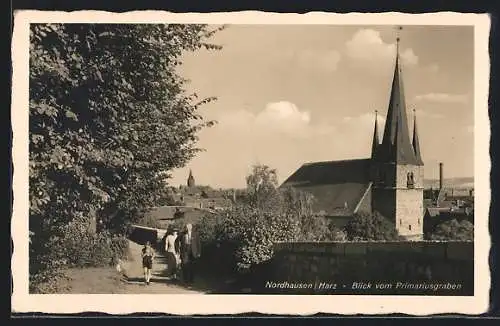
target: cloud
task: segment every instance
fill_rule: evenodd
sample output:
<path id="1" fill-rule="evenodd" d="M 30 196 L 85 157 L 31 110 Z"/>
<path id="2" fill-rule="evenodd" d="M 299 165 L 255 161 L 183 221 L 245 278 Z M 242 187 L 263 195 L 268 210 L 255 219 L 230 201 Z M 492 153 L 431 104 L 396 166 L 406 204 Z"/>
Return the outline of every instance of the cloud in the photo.
<path id="1" fill-rule="evenodd" d="M 338 159 L 359 158 L 370 157 L 373 136 L 375 117 L 375 112 L 368 112 L 353 116 L 349 116 L 342 118 L 338 128 L 338 132 L 336 132 L 337 140 L 333 149 L 338 156 Z M 378 134 L 380 141 L 383 136 L 383 132 L 385 125 L 385 116 L 379 113 L 377 119 L 379 135 Z"/>
<path id="2" fill-rule="evenodd" d="M 278 101 L 266 104 L 265 108 L 258 113 L 254 113 L 245 109 L 233 111 L 216 118 L 223 128 L 228 128 L 239 134 L 246 132 L 261 138 L 278 136 L 282 137 L 286 137 L 290 139 L 307 138 L 324 135 L 332 132 L 334 127 L 326 124 L 312 124 L 310 111 L 300 110 L 295 104 L 288 101 Z"/>
<path id="3" fill-rule="evenodd" d="M 401 57 L 404 63 L 406 63 L 409 65 L 417 65 L 418 63 L 418 58 L 414 52 L 413 49 L 409 48 L 404 50 L 401 53 Z"/>
<path id="4" fill-rule="evenodd" d="M 311 113 L 307 110 L 301 109 L 293 103 L 286 100 L 267 103 L 259 112 L 253 112 L 249 109 L 244 108 L 236 110 L 213 112 L 213 118 L 219 122 L 213 128 L 203 129 L 198 146 L 206 150 L 201 153 L 191 162 L 189 167 L 195 171 L 206 171 L 196 179 L 202 184 L 223 184 L 230 187 L 244 186 L 244 178 L 248 171 L 250 165 L 257 163 L 265 164 L 278 169 L 279 180 L 282 181 L 299 166 L 304 163 L 304 157 L 320 160 L 328 159 L 331 155 L 330 150 L 325 151 L 324 144 L 339 138 L 335 126 L 322 121 L 315 122 Z M 176 171 L 175 178 L 184 184 L 187 168 Z M 230 168 L 221 172 L 220 168 L 229 164 Z"/>
<path id="5" fill-rule="evenodd" d="M 385 43 L 381 37 L 380 32 L 372 29 L 360 29 L 355 33 L 351 39 L 346 42 L 346 54 L 350 57 L 354 59 L 372 64 L 382 61 L 386 61 L 395 57 L 396 47 L 394 43 Z M 418 57 L 410 47 L 401 51 L 401 57 L 405 65 L 414 65 L 418 64 Z"/>
<path id="6" fill-rule="evenodd" d="M 338 66 L 341 59 L 341 55 L 339 51 L 335 50 L 319 51 L 314 51 L 307 49 L 303 50 L 297 51 L 291 51 L 286 54 L 292 58 L 293 62 L 302 68 L 307 69 L 311 69 L 329 72 L 332 72 L 336 70 Z"/>
<path id="7" fill-rule="evenodd" d="M 428 66 L 424 69 L 427 71 L 431 73 L 437 73 L 439 70 L 439 66 L 436 64 L 432 64 Z"/>
<path id="8" fill-rule="evenodd" d="M 281 101 L 267 104 L 265 109 L 258 114 L 255 118 L 256 123 L 264 126 L 287 131 L 292 131 L 298 128 L 303 128 L 309 125 L 311 119 L 309 111 L 300 111 L 295 104 L 285 101 Z"/>
<path id="9" fill-rule="evenodd" d="M 375 118 L 375 112 L 368 112 L 370 113 L 365 113 L 355 116 L 347 116 L 342 119 L 344 126 L 349 126 L 349 128 L 356 128 L 367 129 L 373 131 Z M 379 130 L 384 127 L 385 123 L 385 117 L 379 113 L 377 119 Z"/>
<path id="10" fill-rule="evenodd" d="M 416 110 L 417 119 L 420 117 L 434 119 L 440 119 L 444 118 L 444 115 L 439 113 L 430 112 L 419 109 Z"/>
<path id="11" fill-rule="evenodd" d="M 428 94 L 418 95 L 415 97 L 417 101 L 425 101 L 439 103 L 463 103 L 467 101 L 468 99 L 468 95 L 466 94 L 459 94 L 437 93 L 426 93 Z"/>

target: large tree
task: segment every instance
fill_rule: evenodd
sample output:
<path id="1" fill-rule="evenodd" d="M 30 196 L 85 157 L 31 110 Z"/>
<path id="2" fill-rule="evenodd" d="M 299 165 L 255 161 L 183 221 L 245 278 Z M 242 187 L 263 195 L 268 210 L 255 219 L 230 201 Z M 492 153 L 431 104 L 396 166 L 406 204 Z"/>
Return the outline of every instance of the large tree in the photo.
<path id="1" fill-rule="evenodd" d="M 253 207 L 260 210 L 275 210 L 279 203 L 278 181 L 276 169 L 271 168 L 266 165 L 255 165 L 252 167 L 252 171 L 246 178 L 247 188 L 246 190 L 248 203 Z"/>
<path id="2" fill-rule="evenodd" d="M 200 49 L 220 49 L 206 41 L 217 31 L 204 25 L 126 24 L 32 24 L 30 32 L 30 152 L 29 156 L 30 178 L 30 229 L 32 233 L 31 260 L 51 251 L 50 244 L 62 235 L 58 233 L 59 227 L 78 217 L 101 219 L 107 228 L 119 231 L 129 222 L 137 219 L 145 209 L 154 205 L 165 195 L 164 179 L 171 169 L 183 166 L 196 152 L 197 131 L 214 123 L 204 120 L 198 111 L 199 106 L 213 100 L 209 98 L 198 100 L 196 94 L 185 93 L 186 80 L 176 72 L 183 53 Z"/>

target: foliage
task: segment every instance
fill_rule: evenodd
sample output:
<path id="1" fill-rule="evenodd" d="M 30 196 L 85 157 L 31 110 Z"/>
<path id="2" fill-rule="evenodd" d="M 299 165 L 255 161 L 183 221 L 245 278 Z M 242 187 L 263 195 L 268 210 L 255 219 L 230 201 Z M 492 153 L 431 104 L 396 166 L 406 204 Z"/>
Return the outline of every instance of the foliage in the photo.
<path id="1" fill-rule="evenodd" d="M 206 25 L 130 24 L 31 24 L 30 29 L 30 99 L 29 104 L 30 126 L 29 180 L 31 241 L 30 254 L 31 273 L 54 272 L 64 260 L 58 251 L 66 251 L 61 241 L 65 227 L 75 218 L 92 217 L 102 220 L 106 228 L 116 232 L 124 232 L 128 223 L 137 221 L 147 207 L 154 207 L 166 194 L 164 183 L 167 171 L 182 166 L 198 152 L 195 146 L 198 130 L 213 125 L 214 121 L 205 121 L 198 112 L 200 106 L 213 100 L 212 98 L 198 100 L 196 94 L 186 94 L 184 90 L 187 81 L 179 76 L 176 69 L 181 63 L 181 55 L 187 51 L 220 48 L 205 41 L 217 31 L 208 29 Z"/>
<path id="2" fill-rule="evenodd" d="M 274 210 L 279 205 L 279 193 L 277 189 L 278 185 L 277 173 L 276 169 L 272 169 L 266 165 L 254 165 L 250 174 L 246 178 L 247 187 L 246 192 L 246 202 L 250 206 L 260 210 Z"/>
<path id="3" fill-rule="evenodd" d="M 440 240 L 471 241 L 474 239 L 474 225 L 469 221 L 464 219 L 459 222 L 455 219 L 438 224 L 435 230 L 430 236 L 430 240 Z"/>
<path id="4" fill-rule="evenodd" d="M 347 238 L 350 240 L 359 241 L 382 241 L 399 240 L 400 238 L 393 224 L 392 224 L 384 217 L 376 212 L 372 214 L 360 213 L 355 215 L 352 220 L 350 220 L 346 226 L 345 230 L 347 234 Z"/>
<path id="5" fill-rule="evenodd" d="M 306 192 L 300 191 L 294 188 L 290 187 L 285 187 L 280 189 L 280 193 L 282 201 L 282 205 L 283 209 L 289 213 L 294 214 L 301 218 L 304 217 L 309 217 L 314 214 L 312 206 L 315 200 L 312 194 Z"/>
<path id="6" fill-rule="evenodd" d="M 88 229 L 85 221 L 74 220 L 65 227 L 66 236 L 62 240 L 62 246 L 65 250 L 65 259 L 69 266 L 82 267 L 92 267 L 109 266 L 125 255 L 125 251 L 129 244 L 118 239 L 124 239 L 122 238 L 115 239 L 107 232 L 94 233 Z"/>
<path id="7" fill-rule="evenodd" d="M 220 241 L 223 230 L 223 223 L 226 217 L 227 217 L 228 211 L 223 212 L 219 212 L 219 214 L 208 214 L 203 216 L 198 222 L 196 226 L 199 232 L 200 240 L 202 244 L 211 244 L 217 241 Z"/>
<path id="8" fill-rule="evenodd" d="M 236 269 L 241 271 L 268 260 L 273 256 L 273 243 L 281 241 L 340 241 L 345 240 L 345 233 L 331 225 L 324 217 L 313 215 L 312 206 L 314 199 L 310 194 L 291 188 L 277 189 L 276 171 L 266 166 L 255 166 L 251 175 L 247 177 L 247 191 L 245 195 L 239 194 L 246 200 L 234 202 L 232 208 L 219 212 L 214 216 L 207 216 L 198 223 L 201 239 L 204 245 L 214 245 L 219 248 L 217 252 L 223 254 L 230 252 L 227 263 L 234 263 Z M 232 196 L 232 190 L 226 196 Z"/>
<path id="9" fill-rule="evenodd" d="M 300 233 L 298 236 L 299 240 L 304 241 L 345 241 L 346 235 L 344 231 L 338 228 L 327 220 L 324 216 L 316 215 L 313 210 L 313 206 L 315 199 L 312 194 L 289 187 L 281 188 L 280 190 L 281 201 L 282 209 L 288 214 L 295 217 L 300 222 Z"/>
<path id="10" fill-rule="evenodd" d="M 57 279 L 62 276 L 64 268 L 73 267 L 101 267 L 114 265 L 118 260 L 127 257 L 129 248 L 128 241 L 125 237 L 111 234 L 107 231 L 96 233 L 87 219 L 81 218 L 76 218 L 60 229 L 62 230 L 60 237 L 55 237 L 51 238 L 52 253 L 43 257 L 53 260 L 44 262 L 54 269 L 43 268 L 37 273 L 30 273 L 31 279 L 30 285 L 32 291 L 45 293 L 57 291 Z M 35 267 L 30 264 L 30 268 Z"/>
<path id="11" fill-rule="evenodd" d="M 272 247 L 273 243 L 279 241 L 290 241 L 297 240 L 300 226 L 297 220 L 286 214 L 282 214 L 265 211 L 260 211 L 247 205 L 238 205 L 216 217 L 215 222 L 208 230 L 200 227 L 204 239 L 206 242 L 208 233 L 213 235 L 215 240 L 222 246 L 227 246 L 234 249 L 233 254 L 237 270 L 243 270 L 247 269 L 253 265 L 263 262 L 271 258 L 273 252 Z"/>
<path id="12" fill-rule="evenodd" d="M 344 242 L 348 241 L 348 238 L 347 233 L 345 230 L 338 227 L 333 223 L 329 223 L 329 237 L 328 241 Z"/>
<path id="13" fill-rule="evenodd" d="M 300 228 L 299 241 L 346 241 L 347 237 L 346 233 L 341 229 L 337 227 L 332 223 L 329 222 L 325 217 L 321 216 L 309 215 L 304 215 L 300 220 Z"/>

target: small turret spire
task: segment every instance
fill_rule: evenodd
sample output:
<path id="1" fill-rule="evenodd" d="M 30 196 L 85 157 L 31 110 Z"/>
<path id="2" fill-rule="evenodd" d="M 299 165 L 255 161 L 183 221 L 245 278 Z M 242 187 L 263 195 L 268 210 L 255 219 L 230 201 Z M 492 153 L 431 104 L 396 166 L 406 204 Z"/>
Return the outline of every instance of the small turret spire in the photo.
<path id="1" fill-rule="evenodd" d="M 414 121 L 413 134 L 412 145 L 414 150 L 418 165 L 423 165 L 423 161 L 421 157 L 419 142 L 417 127 L 416 113 L 415 109 L 413 109 Z"/>

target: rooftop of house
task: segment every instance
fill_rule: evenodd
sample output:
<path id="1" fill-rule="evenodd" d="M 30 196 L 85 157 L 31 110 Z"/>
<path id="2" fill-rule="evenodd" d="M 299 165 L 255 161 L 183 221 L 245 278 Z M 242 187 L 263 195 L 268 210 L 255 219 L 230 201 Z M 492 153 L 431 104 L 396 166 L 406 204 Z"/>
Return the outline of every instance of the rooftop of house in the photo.
<path id="1" fill-rule="evenodd" d="M 433 218 L 434 217 L 460 217 L 473 215 L 474 212 L 473 209 L 464 207 L 460 208 L 440 207 L 427 207 L 426 210 L 425 216 Z"/>

